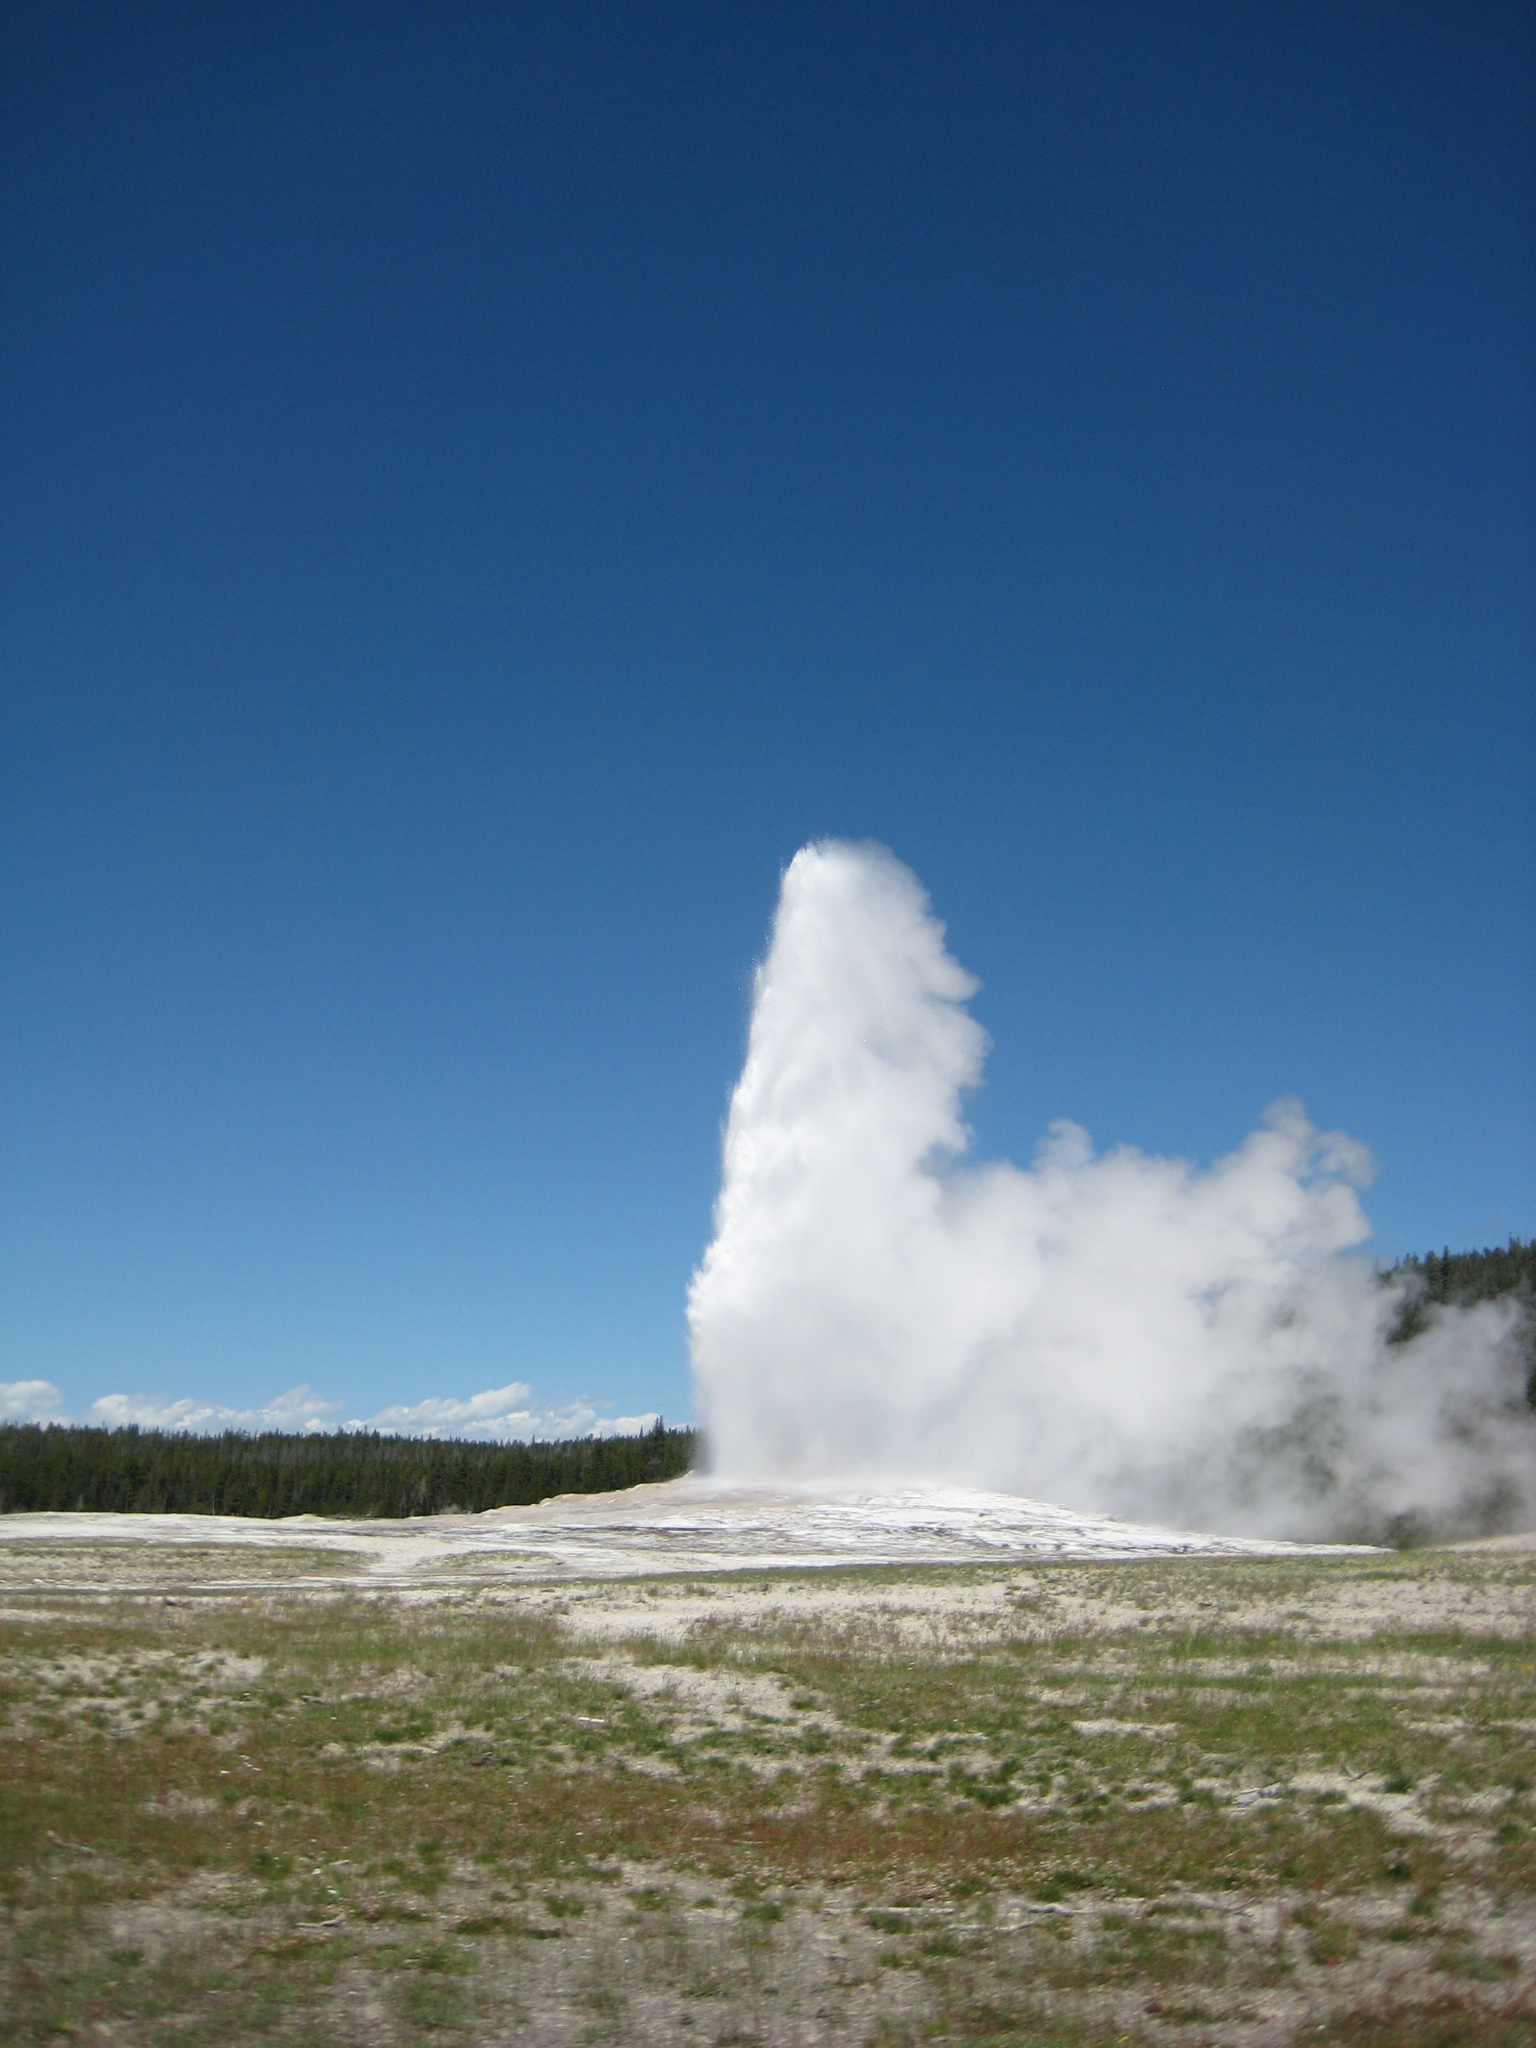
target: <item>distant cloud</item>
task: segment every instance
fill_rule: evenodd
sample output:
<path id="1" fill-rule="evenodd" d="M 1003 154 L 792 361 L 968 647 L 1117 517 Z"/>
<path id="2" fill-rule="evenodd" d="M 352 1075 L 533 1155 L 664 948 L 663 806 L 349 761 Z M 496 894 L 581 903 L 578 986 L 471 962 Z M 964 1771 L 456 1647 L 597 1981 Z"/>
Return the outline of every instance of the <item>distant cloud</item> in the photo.
<path id="1" fill-rule="evenodd" d="M 347 1427 L 431 1437 L 468 1435 L 502 1437 L 526 1434 L 535 1417 L 526 1404 L 532 1390 L 527 1384 L 514 1382 L 500 1388 L 487 1390 L 466 1399 L 428 1398 L 414 1404 L 391 1406 L 366 1419 L 354 1419 Z"/>
<path id="2" fill-rule="evenodd" d="M 489 1440 L 545 1440 L 638 1433 L 654 1425 L 655 1415 L 604 1418 L 590 1402 L 578 1401 L 554 1408 L 535 1409 L 527 1405 L 532 1390 L 527 1384 L 514 1382 L 502 1388 L 487 1390 L 464 1400 L 432 1397 L 415 1404 L 391 1406 L 366 1419 L 352 1421 L 347 1427 L 423 1437 Z"/>
<path id="3" fill-rule="evenodd" d="M 333 1428 L 343 1403 L 324 1400 L 307 1386 L 299 1385 L 260 1407 L 238 1409 L 188 1398 L 168 1402 L 146 1396 L 113 1394 L 94 1401 L 83 1420 L 91 1424 L 113 1428 L 135 1425 L 144 1428 L 206 1433 L 228 1430 L 315 1432 Z"/>
<path id="4" fill-rule="evenodd" d="M 11 1383 L 0 1382 L 0 1421 L 17 1422 L 46 1421 L 60 1419 L 63 1403 L 59 1388 L 45 1380 L 25 1380 Z"/>
<path id="5" fill-rule="evenodd" d="M 79 1419 L 65 1416 L 61 1391 L 47 1380 L 0 1383 L 0 1422 L 80 1422 L 102 1428 L 128 1427 L 208 1434 L 229 1430 L 315 1433 L 340 1428 L 440 1439 L 549 1441 L 587 1436 L 602 1437 L 643 1433 L 659 1419 L 655 1413 L 605 1417 L 591 1401 L 575 1401 L 553 1407 L 530 1406 L 531 1386 L 517 1381 L 464 1398 L 432 1397 L 413 1404 L 393 1405 L 367 1417 L 338 1422 L 344 1404 L 323 1398 L 307 1385 L 298 1385 L 261 1406 L 238 1408 L 190 1397 L 168 1400 L 152 1396 L 115 1393 L 98 1398 Z"/>

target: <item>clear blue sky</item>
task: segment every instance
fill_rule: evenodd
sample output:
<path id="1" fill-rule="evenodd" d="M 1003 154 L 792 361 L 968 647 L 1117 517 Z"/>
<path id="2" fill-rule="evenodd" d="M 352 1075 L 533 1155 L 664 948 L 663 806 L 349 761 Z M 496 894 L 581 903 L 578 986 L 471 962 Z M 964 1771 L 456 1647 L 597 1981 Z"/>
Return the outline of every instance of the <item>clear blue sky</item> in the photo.
<path id="1" fill-rule="evenodd" d="M 683 1289 L 708 1237 L 721 1126 L 781 865 L 811 836 L 877 837 L 929 886 L 996 1046 L 972 1116 L 980 1152 L 1026 1160 L 1047 1121 L 1202 1160 L 1231 1148 L 1280 1093 L 1373 1147 L 1378 1253 L 1536 1232 L 1536 949 L 1532 15 L 1526 6 L 396 6 L 4 6 L 0 23 L 0 1381 L 50 1380 L 70 1414 L 110 1391 L 254 1405 L 303 1380 L 355 1413 L 523 1381 L 541 1402 L 687 1413 Z"/>

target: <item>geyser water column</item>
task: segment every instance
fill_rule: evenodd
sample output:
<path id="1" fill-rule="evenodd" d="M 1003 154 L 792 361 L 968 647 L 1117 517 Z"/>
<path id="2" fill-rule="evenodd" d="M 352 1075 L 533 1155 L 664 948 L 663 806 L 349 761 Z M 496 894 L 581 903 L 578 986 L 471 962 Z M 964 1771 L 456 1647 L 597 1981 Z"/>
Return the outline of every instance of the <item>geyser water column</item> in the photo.
<path id="1" fill-rule="evenodd" d="M 722 1470 L 749 1477 L 832 1476 L 858 1471 L 913 1477 L 932 1462 L 914 1436 L 933 1397 L 950 1391 L 988 1321 L 964 1283 L 943 1213 L 947 1187 L 935 1164 L 964 1150 L 959 1093 L 979 1079 L 986 1038 L 962 1006 L 976 985 L 950 957 L 916 879 L 882 848 L 828 843 L 803 848 L 785 873 L 769 956 L 758 971 L 747 1061 L 731 1105 L 714 1239 L 689 1300 L 695 1363 L 713 1455 Z"/>
<path id="2" fill-rule="evenodd" d="M 1386 1344 L 1402 1302 L 1363 1258 L 1339 1256 L 1370 1233 L 1354 1190 L 1369 1176 L 1368 1155 L 1349 1139 L 1316 1133 L 1296 1105 L 1278 1105 L 1235 1153 L 1204 1170 L 1123 1147 L 1097 1157 L 1078 1126 L 1054 1125 L 1032 1169 L 967 1165 L 961 1095 L 979 1080 L 987 1040 L 964 1006 L 977 986 L 952 957 L 918 880 L 882 847 L 825 841 L 802 849 L 785 873 L 768 953 L 757 973 L 747 1059 L 730 1107 L 714 1239 L 690 1288 L 689 1317 L 698 1400 L 716 1472 L 735 1480 L 948 1481 L 1013 1490 L 1082 1507 L 1265 1535 L 1360 1533 L 1405 1510 L 1465 1520 L 1502 1488 L 1505 1521 L 1536 1499 L 1536 1441 L 1515 1412 L 1511 1305 L 1445 1316 L 1411 1346 Z"/>

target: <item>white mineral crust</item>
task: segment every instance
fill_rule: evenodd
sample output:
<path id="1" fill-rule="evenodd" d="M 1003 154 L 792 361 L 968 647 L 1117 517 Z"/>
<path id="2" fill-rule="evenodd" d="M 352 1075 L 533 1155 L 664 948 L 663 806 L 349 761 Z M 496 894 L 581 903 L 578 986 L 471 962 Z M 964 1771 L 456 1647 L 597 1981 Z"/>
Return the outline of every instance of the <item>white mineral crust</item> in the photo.
<path id="1" fill-rule="evenodd" d="M 348 1521 L 306 1516 L 277 1520 L 178 1514 L 49 1513 L 0 1516 L 0 1540 L 252 1546 L 353 1552 L 363 1568 L 384 1578 L 415 1577 L 456 1560 L 517 1578 L 642 1576 L 660 1573 L 872 1565 L 964 1564 L 1036 1559 L 1125 1559 L 1176 1555 L 1255 1556 L 1319 1554 L 1342 1549 L 1226 1537 L 1140 1525 L 1013 1496 L 956 1487 L 836 1488 L 736 1486 L 691 1477 L 598 1495 L 564 1495 L 533 1506 L 405 1519 Z"/>

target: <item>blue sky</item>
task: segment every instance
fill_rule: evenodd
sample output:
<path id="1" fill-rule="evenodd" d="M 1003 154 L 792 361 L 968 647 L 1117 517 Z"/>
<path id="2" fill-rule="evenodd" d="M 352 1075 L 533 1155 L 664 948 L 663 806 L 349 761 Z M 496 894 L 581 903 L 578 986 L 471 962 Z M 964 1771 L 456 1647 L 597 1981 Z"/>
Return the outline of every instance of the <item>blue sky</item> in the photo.
<path id="1" fill-rule="evenodd" d="M 1199 1160 L 1233 1148 L 1279 1094 L 1371 1145 L 1377 1254 L 1536 1232 L 1532 180 L 1536 30 L 1520 6 L 394 7 L 0 8 L 0 1382 L 47 1382 L 68 1415 L 110 1395 L 255 1412 L 298 1384 L 343 1420 L 512 1387 L 504 1407 L 544 1417 L 689 1412 L 683 1290 L 708 1238 L 722 1121 L 781 867 L 810 837 L 878 838 L 929 887 L 995 1045 L 972 1115 L 980 1154 L 1027 1160 L 1048 1121 Z"/>

